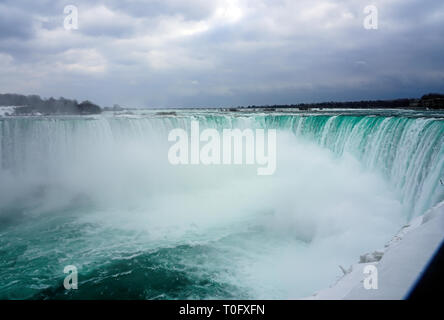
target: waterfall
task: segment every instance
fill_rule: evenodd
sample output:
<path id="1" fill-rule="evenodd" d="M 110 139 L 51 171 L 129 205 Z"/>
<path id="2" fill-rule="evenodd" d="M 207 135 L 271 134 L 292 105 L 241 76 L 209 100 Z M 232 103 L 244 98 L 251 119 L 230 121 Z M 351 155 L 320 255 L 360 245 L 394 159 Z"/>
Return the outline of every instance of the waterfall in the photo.
<path id="1" fill-rule="evenodd" d="M 114 297 L 143 299 L 232 298 L 292 298 L 303 297 L 331 284 L 340 273 L 337 265 L 351 265 L 362 254 L 381 247 L 409 220 L 444 199 L 444 187 L 440 184 L 444 171 L 444 122 L 441 116 L 415 113 L 338 112 L 292 113 L 223 112 L 211 110 L 177 110 L 175 115 L 156 115 L 155 110 L 123 115 L 32 117 L 0 117 L 0 270 L 0 298 L 107 298 Z M 201 128 L 277 129 L 277 170 L 272 176 L 258 176 L 255 168 L 244 166 L 173 166 L 168 161 L 168 133 L 175 128 L 190 129 L 191 120 L 197 120 Z M 68 295 L 61 287 L 65 265 L 75 265 L 80 273 L 79 290 Z"/>
<path id="2" fill-rule="evenodd" d="M 340 156 L 346 153 L 350 153 L 360 160 L 367 168 L 376 170 L 383 174 L 395 189 L 410 215 L 418 215 L 444 199 L 444 188 L 440 183 L 440 179 L 444 177 L 444 119 L 438 118 L 387 116 L 363 116 L 332 115 L 328 116 L 274 116 L 264 118 L 265 125 L 292 130 L 298 136 L 312 141 L 331 150 L 336 154 Z"/>
<path id="3" fill-rule="evenodd" d="M 410 217 L 421 213 L 444 199 L 444 188 L 439 182 L 444 176 L 444 119 L 438 118 L 399 116 L 349 115 L 291 115 L 223 114 L 199 112 L 200 113 L 188 113 L 178 116 L 154 117 L 98 117 L 10 118 L 0 120 L 0 150 L 1 172 L 9 171 L 19 175 L 34 171 L 49 172 L 58 169 L 69 170 L 69 165 L 88 156 L 95 156 L 94 150 L 106 151 L 109 156 L 113 154 L 115 146 L 133 140 L 141 141 L 149 147 L 149 142 L 165 139 L 168 130 L 179 127 L 189 129 L 190 119 L 199 120 L 202 127 L 229 128 L 276 128 L 291 132 L 299 138 L 311 141 L 332 151 L 338 156 L 348 153 L 359 159 L 366 168 L 377 171 L 385 177 L 398 194 Z"/>

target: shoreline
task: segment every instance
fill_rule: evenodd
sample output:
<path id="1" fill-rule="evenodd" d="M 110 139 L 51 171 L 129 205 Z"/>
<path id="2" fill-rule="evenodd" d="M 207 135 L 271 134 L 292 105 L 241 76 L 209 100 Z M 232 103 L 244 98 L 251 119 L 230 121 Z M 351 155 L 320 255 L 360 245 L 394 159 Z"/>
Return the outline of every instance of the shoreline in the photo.
<path id="1" fill-rule="evenodd" d="M 340 267 L 345 274 L 328 288 L 321 289 L 310 296 L 301 299 L 306 300 L 384 300 L 405 299 L 420 277 L 443 241 L 444 219 L 444 200 L 420 216 L 415 218 L 406 225 L 381 249 L 362 255 L 359 262 L 350 266 L 347 270 Z M 363 283 L 365 277 L 364 268 L 369 265 L 376 266 L 378 278 L 378 289 L 365 289 Z"/>

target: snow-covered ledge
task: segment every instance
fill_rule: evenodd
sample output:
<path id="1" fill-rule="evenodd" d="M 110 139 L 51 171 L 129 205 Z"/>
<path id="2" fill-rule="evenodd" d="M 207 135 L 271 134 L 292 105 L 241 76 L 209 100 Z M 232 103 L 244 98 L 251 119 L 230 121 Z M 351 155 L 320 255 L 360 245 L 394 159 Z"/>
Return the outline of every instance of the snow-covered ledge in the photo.
<path id="1" fill-rule="evenodd" d="M 3 117 L 13 115 L 15 111 L 15 108 L 17 108 L 17 106 L 0 106 L 0 117 Z"/>
<path id="2" fill-rule="evenodd" d="M 444 201 L 427 211 L 423 216 L 415 218 L 407 225 L 402 228 L 399 232 L 382 250 L 378 250 L 373 253 L 361 256 L 360 263 L 352 265 L 349 270 L 344 270 L 345 275 L 329 288 L 322 290 L 305 299 L 320 299 L 324 300 L 349 299 L 404 299 L 444 239 Z M 366 265 L 373 265 L 377 267 L 378 281 L 378 289 L 364 289 L 364 278 L 368 276 L 363 273 Z"/>

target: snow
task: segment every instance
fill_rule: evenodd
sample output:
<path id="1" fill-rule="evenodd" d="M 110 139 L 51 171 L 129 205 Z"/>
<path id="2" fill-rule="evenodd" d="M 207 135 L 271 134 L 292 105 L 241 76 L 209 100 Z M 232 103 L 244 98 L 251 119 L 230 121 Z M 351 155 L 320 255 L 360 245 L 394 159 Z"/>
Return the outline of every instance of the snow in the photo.
<path id="1" fill-rule="evenodd" d="M 14 113 L 16 106 L 0 106 L 0 117 L 4 117 L 10 115 L 12 115 Z"/>
<path id="2" fill-rule="evenodd" d="M 16 109 L 25 107 L 23 106 L 0 106 L 0 118 L 3 117 L 14 116 L 15 114 Z M 32 111 L 30 112 L 32 113 L 25 113 L 21 112 L 20 115 L 21 116 L 41 116 L 42 114 L 38 112 Z"/>
<path id="3" fill-rule="evenodd" d="M 345 270 L 345 275 L 329 288 L 321 290 L 306 299 L 334 300 L 343 299 L 359 300 L 376 299 L 401 299 L 405 298 L 439 247 L 444 238 L 444 201 L 428 211 L 422 216 L 416 218 L 401 229 L 398 233 L 383 249 L 361 256 L 360 263 L 352 265 L 348 271 Z M 363 274 L 366 265 L 373 265 L 377 267 L 378 289 L 365 289 L 363 284 L 364 278 L 369 275 Z"/>

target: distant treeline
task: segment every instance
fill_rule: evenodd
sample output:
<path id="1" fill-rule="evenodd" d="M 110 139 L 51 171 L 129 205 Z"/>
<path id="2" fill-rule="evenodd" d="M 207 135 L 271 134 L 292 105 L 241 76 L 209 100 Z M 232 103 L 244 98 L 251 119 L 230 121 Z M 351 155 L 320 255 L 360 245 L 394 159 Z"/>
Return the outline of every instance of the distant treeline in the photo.
<path id="1" fill-rule="evenodd" d="M 261 106 L 251 105 L 246 107 L 228 108 L 233 111 L 244 108 L 251 108 L 271 110 L 278 109 L 294 108 L 300 110 L 337 108 L 352 109 L 385 108 L 401 108 L 424 109 L 440 109 L 444 110 L 444 94 L 430 93 L 423 96 L 419 99 L 372 100 L 364 101 L 335 102 L 307 103 L 280 105 L 259 105 Z M 39 113 L 44 115 L 55 114 L 97 114 L 102 112 L 102 109 L 97 105 L 89 101 L 84 101 L 79 103 L 75 100 L 66 99 L 62 97 L 58 99 L 51 98 L 47 99 L 43 99 L 37 95 L 4 94 L 0 94 L 0 106 L 21 106 L 15 109 L 15 115 L 26 114 L 34 114 Z M 112 108 L 104 108 L 105 111 L 119 111 L 124 109 L 117 105 Z"/>
<path id="2" fill-rule="evenodd" d="M 97 114 L 102 112 L 101 108 L 97 105 L 89 101 L 84 101 L 79 103 L 75 100 L 66 99 L 62 97 L 58 99 L 51 98 L 47 99 L 43 99 L 37 95 L 28 95 L 28 96 L 17 94 L 0 94 L 0 106 L 21 106 L 15 109 L 15 114 L 31 114 L 40 113 L 45 115 L 48 114 Z"/>
<path id="3" fill-rule="evenodd" d="M 353 101 L 345 102 L 333 102 L 335 101 L 318 103 L 305 103 L 285 105 L 248 106 L 247 108 L 269 108 L 273 109 L 282 108 L 296 108 L 302 110 L 306 110 L 314 108 L 354 108 L 358 109 L 363 108 L 416 108 L 439 109 L 444 109 L 444 95 L 442 94 L 431 93 L 423 96 L 419 99 L 406 99 L 384 100 Z"/>

